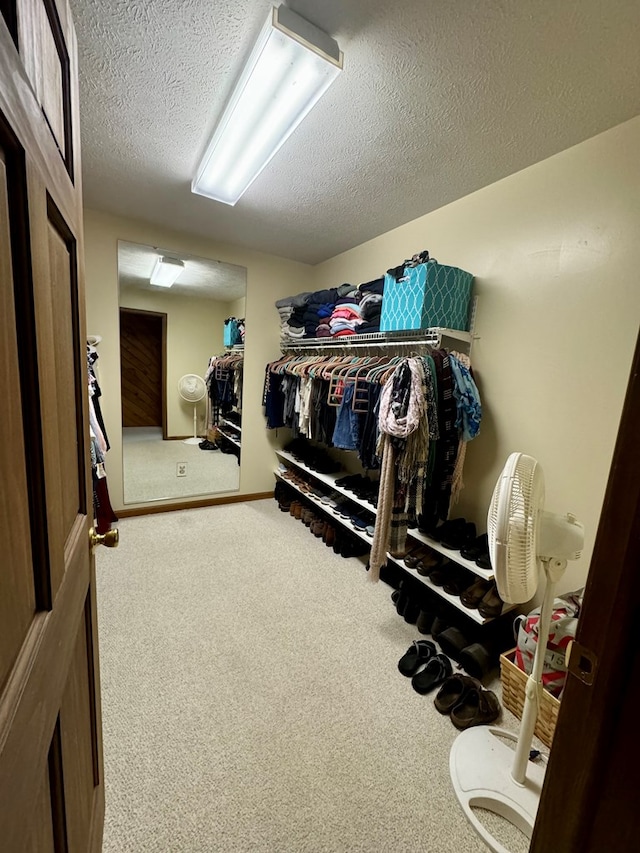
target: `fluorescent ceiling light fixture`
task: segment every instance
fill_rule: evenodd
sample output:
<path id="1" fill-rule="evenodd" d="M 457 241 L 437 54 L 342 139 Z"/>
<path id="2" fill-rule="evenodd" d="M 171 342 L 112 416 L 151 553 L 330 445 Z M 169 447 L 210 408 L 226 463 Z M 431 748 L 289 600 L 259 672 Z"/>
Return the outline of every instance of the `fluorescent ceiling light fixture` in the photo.
<path id="1" fill-rule="evenodd" d="M 273 7 L 203 156 L 192 184 L 193 192 L 233 206 L 264 168 L 285 141 L 323 95 L 342 70 L 343 55 L 334 39 L 286 7 Z"/>
<path id="2" fill-rule="evenodd" d="M 184 270 L 184 262 L 175 258 L 160 256 L 157 259 L 150 277 L 150 284 L 165 287 L 171 287 L 175 282 Z"/>

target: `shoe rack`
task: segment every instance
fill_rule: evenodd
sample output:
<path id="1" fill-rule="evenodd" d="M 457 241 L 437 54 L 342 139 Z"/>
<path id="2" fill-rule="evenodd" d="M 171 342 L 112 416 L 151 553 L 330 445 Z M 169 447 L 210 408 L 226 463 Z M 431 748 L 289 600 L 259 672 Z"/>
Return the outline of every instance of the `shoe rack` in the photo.
<path id="1" fill-rule="evenodd" d="M 300 460 L 285 450 L 276 450 L 277 457 L 289 468 L 304 474 L 306 479 L 322 485 L 345 498 L 351 503 L 375 515 L 377 507 L 371 502 L 361 498 L 342 486 L 336 485 L 336 481 L 349 474 L 345 470 L 334 473 L 323 473 L 313 470 Z M 476 563 L 461 556 L 459 552 L 446 548 L 417 529 L 409 529 L 408 534 L 409 540 L 416 544 L 423 544 L 469 572 L 469 585 L 473 582 L 472 575 L 489 581 L 494 579 L 494 571 L 480 568 Z M 484 625 L 499 617 L 485 618 L 475 609 L 466 607 L 458 596 L 449 594 L 435 584 L 426 576 L 421 575 L 405 566 L 403 560 L 388 554 L 387 559 L 410 577 L 417 580 L 438 596 L 478 625 Z M 281 480 L 297 491 L 310 503 L 317 504 L 318 508 L 331 517 L 336 525 L 340 525 L 355 535 L 371 544 L 371 537 L 349 525 L 347 521 L 334 514 L 330 508 L 311 492 L 306 491 L 293 481 L 284 476 L 282 471 L 276 469 L 274 473 L 277 479 Z M 505 605 L 500 615 L 515 609 L 515 605 Z"/>
<path id="2" fill-rule="evenodd" d="M 221 416 L 218 426 L 218 430 L 221 435 L 239 449 L 241 446 L 241 436 L 242 430 L 241 426 Z"/>

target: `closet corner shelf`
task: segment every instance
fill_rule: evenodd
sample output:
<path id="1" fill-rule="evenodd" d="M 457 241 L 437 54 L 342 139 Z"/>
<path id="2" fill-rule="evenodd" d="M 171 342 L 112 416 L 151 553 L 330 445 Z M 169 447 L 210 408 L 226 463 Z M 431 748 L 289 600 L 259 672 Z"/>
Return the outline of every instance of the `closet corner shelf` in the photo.
<path id="1" fill-rule="evenodd" d="M 281 351 L 304 349 L 311 350 L 338 348 L 353 348 L 377 346 L 406 346 L 427 345 L 439 347 L 443 338 L 448 338 L 470 345 L 474 335 L 470 332 L 439 327 L 434 327 L 429 329 L 371 333 L 335 338 L 323 338 L 319 339 L 307 338 L 296 339 L 286 338 L 281 339 Z"/>

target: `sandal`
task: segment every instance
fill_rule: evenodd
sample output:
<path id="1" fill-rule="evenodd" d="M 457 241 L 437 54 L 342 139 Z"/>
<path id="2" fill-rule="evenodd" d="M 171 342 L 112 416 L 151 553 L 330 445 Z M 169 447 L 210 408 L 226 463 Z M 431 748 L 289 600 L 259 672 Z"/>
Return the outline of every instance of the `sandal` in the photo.
<path id="1" fill-rule="evenodd" d="M 436 653 L 436 647 L 433 642 L 424 640 L 416 640 L 413 644 L 401 658 L 398 663 L 398 668 L 401 673 L 408 677 L 413 675 L 422 664 L 430 660 Z"/>
<path id="2" fill-rule="evenodd" d="M 442 714 L 450 714 L 454 707 L 462 701 L 471 688 L 482 689 L 482 685 L 477 679 L 464 675 L 457 674 L 448 678 L 444 683 L 434 700 L 434 704 L 438 712 Z"/>
<path id="3" fill-rule="evenodd" d="M 429 692 L 441 683 L 452 674 L 452 667 L 448 658 L 442 654 L 437 654 L 428 661 L 424 669 L 412 677 L 412 686 L 419 694 L 423 695 Z"/>
<path id="4" fill-rule="evenodd" d="M 457 705 L 451 711 L 451 720 L 458 729 L 466 729 L 473 726 L 489 724 L 495 721 L 500 715 L 501 707 L 496 694 L 489 690 L 471 688 Z"/>

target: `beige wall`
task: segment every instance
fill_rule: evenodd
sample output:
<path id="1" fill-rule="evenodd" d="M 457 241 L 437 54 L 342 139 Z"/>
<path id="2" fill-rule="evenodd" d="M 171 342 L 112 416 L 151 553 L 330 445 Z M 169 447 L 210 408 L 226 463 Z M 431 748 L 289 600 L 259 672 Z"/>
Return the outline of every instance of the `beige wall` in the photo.
<path id="1" fill-rule="evenodd" d="M 169 437 L 193 435 L 193 406 L 181 399 L 178 390 L 178 380 L 185 374 L 196 374 L 204 377 L 209 359 L 213 355 L 223 351 L 223 322 L 230 314 L 230 303 L 175 294 L 170 291 L 153 291 L 120 287 L 120 306 L 158 312 L 167 313 L 167 431 Z M 198 431 L 204 430 L 205 406 L 204 401 L 198 405 Z"/>
<path id="2" fill-rule="evenodd" d="M 100 363 L 107 423 L 113 446 L 108 458 L 110 487 L 116 507 L 122 506 L 117 320 L 116 243 L 118 239 L 172 246 L 176 249 L 248 266 L 246 367 L 241 494 L 273 488 L 271 445 L 283 438 L 266 433 L 260 404 L 264 364 L 278 352 L 278 325 L 272 301 L 300 290 L 368 280 L 425 247 L 442 262 L 457 265 L 474 272 L 479 299 L 473 359 L 485 409 L 481 436 L 470 445 L 465 475 L 466 488 L 458 509 L 484 529 L 487 505 L 497 476 L 509 452 L 520 449 L 540 459 L 547 479 L 547 509 L 574 512 L 586 526 L 586 545 L 581 562 L 570 566 L 561 587 L 568 589 L 584 582 L 594 541 L 640 317 L 638 238 L 640 231 L 640 117 L 401 227 L 313 268 L 303 265 L 165 231 L 146 225 L 87 210 L 85 226 L 89 334 L 101 334 Z"/>
<path id="3" fill-rule="evenodd" d="M 101 212 L 85 210 L 85 259 L 88 333 L 103 336 L 98 348 L 101 385 L 104 397 L 101 401 L 111 445 L 107 460 L 108 481 L 111 499 L 116 510 L 123 507 L 120 408 L 119 341 L 117 262 L 117 241 L 121 239 L 144 244 L 165 246 L 182 252 L 244 266 L 247 270 L 246 317 L 248 332 L 245 354 L 245 373 L 243 411 L 243 441 L 240 494 L 250 494 L 273 489 L 273 454 L 270 447 L 277 438 L 266 431 L 261 405 L 264 365 L 279 354 L 278 316 L 273 304 L 275 300 L 301 289 L 300 284 L 310 279 L 313 270 L 307 265 L 160 228 L 143 222 L 115 217 Z"/>
<path id="4" fill-rule="evenodd" d="M 231 317 L 235 317 L 240 319 L 245 317 L 246 305 L 246 297 L 242 297 L 232 302 L 228 303 L 229 312 L 227 316 Z M 277 321 L 277 315 L 275 315 L 276 319 Z M 274 309 L 275 312 L 275 306 Z"/>
<path id="5" fill-rule="evenodd" d="M 561 588 L 568 589 L 583 583 L 592 551 L 640 317 L 639 252 L 640 208 L 640 116 L 560 154 L 353 249 L 315 268 L 315 285 L 325 287 L 345 281 L 356 283 L 371 279 L 425 247 L 440 261 L 474 272 L 479 299 L 473 357 L 485 408 L 481 436 L 470 445 L 465 474 L 466 489 L 457 510 L 485 528 L 486 512 L 493 486 L 508 454 L 518 449 L 540 459 L 546 478 L 547 510 L 574 512 L 586 526 L 586 544 L 581 562 L 570 565 Z M 385 203 L 383 186 L 377 203 Z"/>

